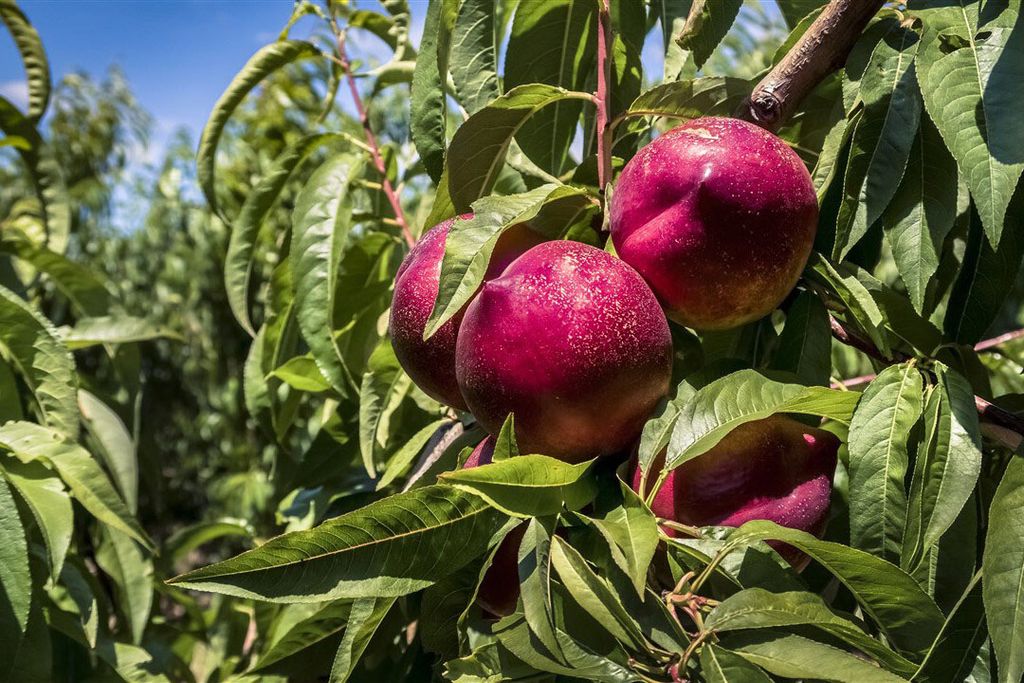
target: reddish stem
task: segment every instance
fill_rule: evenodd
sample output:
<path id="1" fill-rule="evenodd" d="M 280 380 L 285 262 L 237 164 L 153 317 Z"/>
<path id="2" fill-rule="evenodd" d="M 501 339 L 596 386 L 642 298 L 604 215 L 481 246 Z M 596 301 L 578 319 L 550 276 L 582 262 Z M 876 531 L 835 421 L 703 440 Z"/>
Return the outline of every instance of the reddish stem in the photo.
<path id="1" fill-rule="evenodd" d="M 608 0 L 600 0 L 598 14 L 597 59 L 597 88 L 594 99 L 596 107 L 596 123 L 598 178 L 600 192 L 604 194 L 606 186 L 612 179 L 611 154 L 611 141 L 608 129 L 608 104 L 610 69 L 609 48 L 611 41 L 611 26 Z"/>
<path id="2" fill-rule="evenodd" d="M 337 49 L 340 67 L 344 72 L 353 101 L 375 166 L 382 178 L 382 187 L 392 208 L 403 236 L 409 247 L 415 246 L 416 241 L 411 232 L 398 196 L 388 177 L 387 172 L 376 137 L 371 128 L 366 110 L 356 84 L 347 55 L 345 45 L 345 34 L 334 25 L 337 41 Z"/>

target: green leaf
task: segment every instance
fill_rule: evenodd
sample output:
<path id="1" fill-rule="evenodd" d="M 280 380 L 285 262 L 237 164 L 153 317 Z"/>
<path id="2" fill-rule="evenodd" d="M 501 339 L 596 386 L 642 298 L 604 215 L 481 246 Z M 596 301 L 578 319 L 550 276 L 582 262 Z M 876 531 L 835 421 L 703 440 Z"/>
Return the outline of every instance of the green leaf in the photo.
<path id="1" fill-rule="evenodd" d="M 153 577 L 154 571 L 152 561 L 141 550 L 133 539 L 114 528 L 101 532 L 102 540 L 96 552 L 96 560 L 98 565 L 113 581 L 116 590 L 118 607 L 124 614 L 130 631 L 132 642 L 137 645 L 141 643 L 144 630 L 150 617 L 154 592 Z"/>
<path id="2" fill-rule="evenodd" d="M 782 635 L 756 631 L 730 638 L 726 645 L 741 657 L 775 675 L 787 678 L 812 679 L 840 683 L 898 683 L 908 680 L 884 670 L 852 654 L 831 646 L 796 635 Z"/>
<path id="3" fill-rule="evenodd" d="M 77 262 L 34 242 L 26 237 L 8 237 L 0 246 L 0 250 L 8 251 L 38 270 L 46 274 L 55 286 L 75 307 L 83 316 L 98 316 L 106 314 L 111 309 L 112 297 L 107 284 L 92 268 Z"/>
<path id="4" fill-rule="evenodd" d="M 960 270 L 950 295 L 944 318 L 943 330 L 947 337 L 963 344 L 972 345 L 984 338 L 986 332 L 999 315 L 1009 294 L 1013 291 L 1024 255 L 1024 237 L 1018 229 L 1012 229 L 1004 232 L 997 248 L 993 249 L 985 234 L 972 204 L 968 229 L 967 244 Z M 1024 191 L 1022 193 L 1020 203 L 1024 203 Z"/>
<path id="5" fill-rule="evenodd" d="M 892 356 L 889 342 L 882 329 L 885 321 L 885 317 L 871 294 L 860 280 L 846 268 L 840 270 L 821 254 L 813 252 L 808 263 L 807 273 L 827 284 L 835 293 L 847 309 L 847 316 L 852 316 L 853 319 L 885 357 Z"/>
<path id="6" fill-rule="evenodd" d="M 494 446 L 491 461 L 496 462 L 521 455 L 520 454 L 515 436 L 515 432 L 514 413 L 509 413 L 498 434 L 494 441 Z"/>
<path id="7" fill-rule="evenodd" d="M 916 310 L 923 314 L 928 286 L 938 267 L 944 241 L 952 228 L 956 217 L 956 200 L 957 172 L 955 162 L 943 145 L 931 121 L 925 116 L 914 140 L 905 174 L 883 217 L 883 225 L 898 271 Z"/>
<path id="8" fill-rule="evenodd" d="M 849 441 L 849 486 L 851 545 L 891 561 L 899 562 L 906 520 L 907 497 L 904 486 L 910 457 L 911 433 L 922 414 L 923 381 L 920 373 L 912 362 L 885 368 L 865 389 L 850 424 Z"/>
<path id="9" fill-rule="evenodd" d="M 124 344 L 161 339 L 169 339 L 177 341 L 185 341 L 180 334 L 148 319 L 124 315 L 115 315 L 79 319 L 72 328 L 60 328 L 61 338 L 69 349 L 75 350 L 103 344 Z"/>
<path id="10" fill-rule="evenodd" d="M 250 525 L 239 520 L 222 519 L 213 521 L 200 522 L 178 529 L 165 541 L 160 554 L 173 564 L 182 560 L 192 551 L 201 546 L 214 540 L 226 537 L 251 538 L 254 534 L 253 530 Z"/>
<path id="11" fill-rule="evenodd" d="M 806 291 L 801 291 L 786 312 L 786 321 L 778 340 L 777 349 L 771 363 L 771 369 L 792 373 L 799 382 L 808 385 L 828 386 L 831 373 L 831 354 L 832 340 L 828 311 L 818 297 Z"/>
<path id="12" fill-rule="evenodd" d="M 694 0 L 688 17 L 682 32 L 677 39 L 678 44 L 685 49 L 691 50 L 697 67 L 701 68 L 728 32 L 735 20 L 743 4 L 742 0 Z"/>
<path id="13" fill-rule="evenodd" d="M 700 657 L 701 671 L 707 683 L 771 683 L 771 679 L 762 670 L 739 655 L 707 642 L 701 649 Z"/>
<path id="14" fill-rule="evenodd" d="M 469 115 L 477 112 L 498 96 L 499 90 L 496 62 L 494 3 L 490 0 L 463 0 L 459 7 L 451 40 L 450 64 L 452 77 L 459 100 Z"/>
<path id="15" fill-rule="evenodd" d="M 283 365 L 272 371 L 271 375 L 281 380 L 291 387 L 300 391 L 315 393 L 323 393 L 331 390 L 331 386 L 323 376 L 312 357 L 308 355 L 291 358 Z"/>
<path id="16" fill-rule="evenodd" d="M 363 653 L 380 624 L 395 603 L 395 598 L 361 598 L 354 601 L 340 646 L 335 656 L 330 677 L 330 683 L 343 683 L 348 680 Z"/>
<path id="17" fill-rule="evenodd" d="M 530 519 L 518 550 L 517 563 L 520 586 L 520 595 L 526 625 L 542 646 L 533 645 L 532 649 L 545 651 L 545 659 L 552 658 L 557 665 L 565 663 L 560 640 L 557 636 L 552 606 L 551 547 L 555 522 L 551 517 Z M 531 665 L 536 663 L 526 659 Z"/>
<path id="18" fill-rule="evenodd" d="M 759 520 L 746 523 L 729 536 L 728 543 L 732 545 L 758 540 L 778 540 L 795 547 L 819 563 L 841 582 L 899 650 L 915 654 L 923 653 L 931 645 L 943 622 L 943 615 L 934 602 L 918 585 L 916 581 L 898 567 L 868 553 L 836 543 L 820 540 L 806 532 L 785 528 L 768 521 Z"/>
<path id="19" fill-rule="evenodd" d="M 773 381 L 752 370 L 741 370 L 710 383 L 696 392 L 681 409 L 668 446 L 665 473 L 711 450 L 722 438 L 739 425 L 768 417 L 776 413 L 796 413 L 817 415 L 848 423 L 860 394 L 855 392 L 836 391 L 822 387 L 807 387 Z"/>
<path id="20" fill-rule="evenodd" d="M 295 283 L 295 303 L 299 327 L 321 372 L 338 394 L 347 395 L 353 381 L 332 336 L 335 301 L 342 258 L 351 226 L 351 205 L 349 191 L 352 181 L 362 173 L 364 160 L 353 155 L 341 154 L 330 158 L 315 171 L 297 197 L 293 217 L 292 232 L 291 265 Z"/>
<path id="21" fill-rule="evenodd" d="M 0 286 L 0 343 L 7 351 L 34 396 L 45 421 L 74 440 L 79 432 L 79 417 L 76 399 L 77 382 L 74 361 L 66 347 L 62 344 L 50 322 L 11 291 Z"/>
<path id="22" fill-rule="evenodd" d="M 425 169 L 435 184 L 440 182 L 444 165 L 446 142 L 447 105 L 446 94 L 450 39 L 459 0 L 430 0 L 427 9 L 420 46 L 412 79 L 410 129 L 411 137 Z M 440 220 L 427 223 L 434 226 Z"/>
<path id="23" fill-rule="evenodd" d="M 899 25 L 882 37 L 872 53 L 860 83 L 860 96 L 864 103 L 864 111 L 854 131 L 844 187 L 844 196 L 837 221 L 833 258 L 840 262 L 882 214 L 895 193 L 906 168 L 920 117 L 921 103 L 913 64 L 919 45 L 917 33 Z"/>
<path id="24" fill-rule="evenodd" d="M 284 40 L 266 45 L 258 50 L 234 78 L 215 104 L 202 133 L 196 157 L 198 183 L 213 211 L 220 217 L 224 216 L 217 200 L 215 186 L 215 167 L 217 148 L 228 121 L 245 96 L 270 74 L 287 64 L 319 54 L 319 50 L 309 42 L 294 40 Z"/>
<path id="25" fill-rule="evenodd" d="M 18 493 L 31 513 L 40 531 L 47 549 L 47 557 L 51 576 L 59 576 L 72 538 L 74 521 L 71 501 L 60 479 L 48 468 L 37 462 L 24 463 L 14 458 L 6 458 L 0 466 L 0 470 L 14 490 Z"/>
<path id="26" fill-rule="evenodd" d="M 640 497 L 628 486 L 620 481 L 620 488 L 623 498 L 622 504 L 613 508 L 600 517 L 587 518 L 587 521 L 595 527 L 608 543 L 612 557 L 618 567 L 630 578 L 638 596 L 642 598 L 647 579 L 647 575 L 660 539 L 656 518 Z"/>
<path id="27" fill-rule="evenodd" d="M 999 680 L 1008 683 L 1019 680 L 1024 673 L 1024 458 L 1012 457 L 991 501 L 982 565 L 983 596 L 988 628 L 1000 670 Z"/>
<path id="28" fill-rule="evenodd" d="M 455 207 L 460 212 L 468 211 L 472 203 L 490 192 L 504 164 L 505 157 L 513 137 L 531 117 L 544 107 L 569 100 L 591 100 L 591 94 L 569 91 L 562 88 L 540 84 L 528 84 L 511 89 L 465 121 L 456 132 L 449 147 L 446 162 L 449 178 L 448 188 Z"/>
<path id="29" fill-rule="evenodd" d="M 10 365 L 0 356 L 0 424 L 12 420 L 19 420 L 23 418 L 20 393 L 16 378 Z"/>
<path id="30" fill-rule="evenodd" d="M 128 507 L 133 513 L 137 511 L 138 503 L 138 463 L 134 439 L 117 413 L 88 391 L 78 390 L 78 402 L 83 422 L 89 434 L 94 437 L 99 447 L 99 453 L 102 457 Z"/>
<path id="31" fill-rule="evenodd" d="M 406 473 L 418 454 L 428 445 L 440 429 L 449 427 L 453 421 L 448 418 L 441 418 L 426 425 L 417 432 L 394 453 L 377 485 L 377 490 L 383 490 L 400 476 Z"/>
<path id="32" fill-rule="evenodd" d="M 598 489 L 591 470 L 594 460 L 572 465 L 544 455 L 524 455 L 469 469 L 462 469 L 442 474 L 439 480 L 457 488 L 482 497 L 491 505 L 508 514 L 522 517 L 550 515 L 559 512 L 564 506 L 570 509 L 578 509 L 592 500 Z"/>
<path id="33" fill-rule="evenodd" d="M 520 92 L 526 87 L 552 86 L 569 91 L 594 90 L 589 78 L 594 67 L 596 48 L 597 2 L 593 0 L 546 0 L 542 2 L 520 2 L 517 6 L 505 52 L 504 75 L 505 98 L 514 89 Z M 524 119 L 512 133 L 527 156 L 545 171 L 559 175 L 568 170 L 570 147 L 578 126 L 583 105 L 574 99 L 552 99 L 552 106 L 542 111 L 537 111 L 530 120 Z M 452 188 L 457 186 L 456 177 L 453 173 Z"/>
<path id="34" fill-rule="evenodd" d="M 558 536 L 553 536 L 551 544 L 551 562 L 567 592 L 591 617 L 621 643 L 637 650 L 643 650 L 647 645 L 640 627 L 627 611 L 609 583 L 593 571 L 580 553 Z"/>
<path id="35" fill-rule="evenodd" d="M 925 26 L 917 68 L 925 106 L 965 178 L 991 245 L 998 246 L 1003 232 L 1004 216 L 1024 167 L 1024 139 L 1019 133 L 1019 113 L 1024 100 L 1017 85 L 1024 80 L 1024 34 L 1016 29 L 1020 3 L 1013 4 L 980 30 L 977 24 L 977 8 L 965 8 L 961 2 L 952 6 L 919 11 Z"/>
<path id="36" fill-rule="evenodd" d="M 378 436 L 386 406 L 390 403 L 400 383 L 406 376 L 399 364 L 390 341 L 384 341 L 374 351 L 370 357 L 367 370 L 363 375 L 360 391 L 359 426 L 360 450 L 364 467 L 371 479 L 377 477 L 374 458 Z"/>
<path id="37" fill-rule="evenodd" d="M 287 147 L 275 160 L 273 165 L 249 193 L 232 226 L 224 267 L 224 281 L 229 305 L 239 324 L 253 336 L 255 335 L 249 312 L 249 301 L 256 245 L 261 227 L 294 172 L 310 154 L 321 146 L 344 139 L 344 135 L 332 133 L 307 135 Z"/>
<path id="38" fill-rule="evenodd" d="M 231 559 L 190 572 L 170 581 L 182 587 L 277 602 L 312 602 L 344 598 L 401 596 L 427 587 L 485 552 L 492 536 L 507 519 L 479 497 L 445 486 L 428 486 L 379 500 L 355 511 L 331 519 L 313 529 L 285 534 Z"/>
<path id="39" fill-rule="evenodd" d="M 5 477 L 0 477 L 0 566 L 4 567 L 0 575 L 0 630 L 7 648 L 16 649 L 16 645 L 24 637 L 32 604 L 32 578 L 30 574 L 28 550 L 25 531 L 10 487 Z"/>
<path id="40" fill-rule="evenodd" d="M 0 2 L 0 19 L 6 26 L 12 37 L 22 59 L 27 77 L 28 93 L 28 116 L 37 121 L 42 117 L 47 108 L 51 92 L 51 83 L 50 70 L 45 51 L 38 33 L 14 2 Z"/>
<path id="41" fill-rule="evenodd" d="M 293 619 L 283 623 L 279 617 L 275 622 L 275 626 L 271 638 L 251 669 L 253 671 L 264 669 L 293 655 L 341 631 L 345 626 L 348 620 L 352 603 L 348 601 L 334 601 L 317 605 L 290 605 L 282 608 L 282 614 L 287 610 L 295 613 Z"/>
<path id="42" fill-rule="evenodd" d="M 911 485 L 902 563 L 904 569 L 914 569 L 927 551 L 935 546 L 958 517 L 971 496 L 979 477 L 982 465 L 981 436 L 973 390 L 967 380 L 937 361 L 933 367 L 938 382 L 929 398 L 924 416 L 924 442 L 918 450 L 913 479 Z"/>
<path id="43" fill-rule="evenodd" d="M 63 433 L 36 424 L 25 422 L 10 422 L 0 427 L 0 447 L 10 451 L 24 463 L 39 459 L 56 471 L 79 503 L 100 522 L 127 534 L 147 547 L 152 547 L 151 542 L 124 502 L 118 495 L 108 477 L 89 453 L 76 444 L 69 441 Z"/>
<path id="44" fill-rule="evenodd" d="M 522 223 L 529 223 L 532 229 L 554 239 L 560 236 L 590 210 L 596 208 L 590 196 L 578 188 L 548 184 L 523 193 L 507 196 L 482 198 L 473 203 L 474 217 L 468 220 L 456 221 L 447 234 L 439 282 L 439 291 L 425 329 L 424 336 L 429 337 L 454 316 L 473 298 L 482 283 L 495 245 L 507 229 Z"/>
<path id="45" fill-rule="evenodd" d="M 834 611 L 817 595 L 807 592 L 792 592 L 776 593 L 760 588 L 748 588 L 725 599 L 705 620 L 705 628 L 716 632 L 809 625 L 843 641 L 871 657 L 888 669 L 904 676 L 911 676 L 918 669 L 915 664 L 893 652 L 879 641 L 873 638 L 848 617 Z"/>
<path id="46" fill-rule="evenodd" d="M 974 577 L 944 623 L 943 628 L 920 667 L 917 679 L 928 681 L 967 681 L 979 656 L 989 657 L 985 647 L 988 636 L 982 593 L 981 572 Z"/>
<path id="47" fill-rule="evenodd" d="M 23 139 L 28 144 L 15 146 L 28 171 L 33 190 L 41 208 L 46 234 L 46 245 L 55 252 L 64 253 L 71 230 L 71 210 L 62 170 L 59 163 L 36 129 L 34 123 L 23 115 L 14 105 L 0 96 L 0 130 L 8 136 Z"/>
<path id="48" fill-rule="evenodd" d="M 705 77 L 664 83 L 653 87 L 638 96 L 620 118 L 629 118 L 641 116 L 661 116 L 684 120 L 709 115 L 718 115 L 730 114 L 750 92 L 750 83 L 743 79 L 728 77 Z"/>

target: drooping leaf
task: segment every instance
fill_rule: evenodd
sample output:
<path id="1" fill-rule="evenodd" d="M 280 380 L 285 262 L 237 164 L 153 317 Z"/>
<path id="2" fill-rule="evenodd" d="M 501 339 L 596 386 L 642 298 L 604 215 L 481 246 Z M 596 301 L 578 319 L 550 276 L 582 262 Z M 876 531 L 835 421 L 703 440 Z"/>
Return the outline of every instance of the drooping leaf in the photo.
<path id="1" fill-rule="evenodd" d="M 520 586 L 520 595 L 526 624 L 546 651 L 541 657 L 554 660 L 555 665 L 564 663 L 565 659 L 555 627 L 552 603 L 552 580 L 551 548 L 554 523 L 552 517 L 531 519 L 527 524 L 518 552 L 517 563 Z M 532 649 L 541 649 L 534 645 Z M 527 659 L 528 663 L 536 664 Z"/>
<path id="2" fill-rule="evenodd" d="M 479 497 L 445 486 L 428 486 L 379 500 L 355 511 L 333 518 L 310 530 L 289 533 L 270 540 L 266 544 L 225 561 L 179 576 L 171 582 L 187 588 L 280 602 L 311 602 L 343 598 L 402 596 L 426 587 L 482 554 L 506 518 Z"/>
<path id="3" fill-rule="evenodd" d="M 62 294 L 70 301 L 83 316 L 102 316 L 110 310 L 112 297 L 106 282 L 92 269 L 30 240 L 26 237 L 12 236 L 0 244 L 0 251 L 8 251 L 38 270 L 45 273 Z"/>
<path id="4" fill-rule="evenodd" d="M 680 46 L 692 51 L 697 67 L 702 67 L 729 30 L 736 19 L 743 4 L 742 0 L 694 0 L 683 31 L 677 39 Z"/>
<path id="5" fill-rule="evenodd" d="M 377 485 L 377 490 L 383 490 L 399 477 L 405 474 L 412 465 L 416 457 L 432 440 L 441 430 L 446 429 L 453 423 L 449 418 L 442 418 L 427 424 L 418 431 L 393 454 Z"/>
<path id="6" fill-rule="evenodd" d="M 1017 84 L 1024 80 L 1024 33 L 1016 29 L 1020 3 L 1012 3 L 985 27 L 978 26 L 978 7 L 959 2 L 948 6 L 927 7 L 919 11 L 924 27 L 917 69 L 925 106 L 968 184 L 987 237 L 992 246 L 1000 246 L 1006 211 L 1024 167 L 1024 140 L 1018 130 L 1018 114 L 1024 101 Z"/>
<path id="7" fill-rule="evenodd" d="M 161 556 L 173 563 L 181 560 L 192 551 L 205 544 L 224 537 L 250 538 L 253 534 L 253 528 L 240 520 L 222 519 L 212 521 L 200 522 L 179 529 L 166 539 L 161 550 Z"/>
<path id="8" fill-rule="evenodd" d="M 374 351 L 369 360 L 367 371 L 363 375 L 360 392 L 359 425 L 360 450 L 364 467 L 369 477 L 376 477 L 374 455 L 376 450 L 377 436 L 385 409 L 404 375 L 389 341 L 385 341 Z"/>
<path id="9" fill-rule="evenodd" d="M 985 647 L 988 636 L 982 593 L 981 573 L 977 573 L 947 618 L 942 630 L 920 666 L 920 673 L 916 678 L 929 681 L 954 681 L 967 680 L 979 656 L 989 657 Z"/>
<path id="10" fill-rule="evenodd" d="M 79 432 L 79 417 L 76 399 L 77 382 L 74 361 L 66 347 L 62 344 L 50 322 L 11 291 L 0 286 L 0 340 L 32 392 L 45 421 L 74 440 Z"/>
<path id="11" fill-rule="evenodd" d="M 918 34 L 909 28 L 897 27 L 883 36 L 872 53 L 860 83 L 860 96 L 864 104 L 864 111 L 853 134 L 850 156 L 845 177 L 844 196 L 837 221 L 833 258 L 840 262 L 882 214 L 898 188 L 909 158 L 912 144 L 920 120 L 921 102 L 913 65 L 919 45 Z"/>
<path id="12" fill-rule="evenodd" d="M 28 95 L 28 116 L 37 121 L 41 118 L 48 106 L 51 90 L 51 78 L 47 57 L 38 33 L 24 14 L 13 1 L 0 2 L 0 19 L 7 27 L 21 56 L 27 77 Z"/>
<path id="13" fill-rule="evenodd" d="M 362 172 L 362 158 L 340 153 L 330 158 L 315 171 L 297 197 L 293 216 L 291 262 L 295 285 L 295 301 L 298 325 L 320 370 L 339 394 L 348 395 L 354 382 L 331 335 L 339 269 L 351 226 L 351 206 L 349 191 L 352 181 Z"/>
<path id="14" fill-rule="evenodd" d="M 300 391 L 315 393 L 323 393 L 331 390 L 331 386 L 323 376 L 316 364 L 314 359 L 309 355 L 295 357 L 289 360 L 283 365 L 274 370 L 271 375 L 282 381 L 289 386 Z"/>
<path id="15" fill-rule="evenodd" d="M 1007 682 L 1019 680 L 1024 673 L 1024 460 L 1015 456 L 1010 461 L 997 488 L 990 507 L 982 566 L 983 595 L 987 625 L 1000 669 L 999 680 Z"/>
<path id="16" fill-rule="evenodd" d="M 639 598 L 642 597 L 649 569 L 659 542 L 658 526 L 653 514 L 643 501 L 631 488 L 620 482 L 620 488 L 623 498 L 622 504 L 613 508 L 602 516 L 586 518 L 608 542 L 613 560 L 631 580 Z"/>
<path id="17" fill-rule="evenodd" d="M 472 203 L 490 192 L 504 164 L 506 154 L 513 137 L 531 117 L 547 106 L 572 100 L 591 100 L 590 94 L 542 84 L 528 84 L 511 89 L 465 121 L 456 132 L 447 153 L 448 188 L 455 207 L 460 212 L 468 211 Z"/>
<path id="18" fill-rule="evenodd" d="M 935 363 L 934 370 L 938 382 L 929 398 L 924 416 L 924 443 L 918 450 L 913 480 L 911 484 L 907 521 L 901 565 L 910 570 L 929 548 L 934 547 L 960 514 L 975 488 L 982 467 L 981 437 L 973 390 L 967 380 L 941 363 Z"/>
<path id="19" fill-rule="evenodd" d="M 902 181 L 883 217 L 883 224 L 900 276 L 917 311 L 923 314 L 927 288 L 938 267 L 944 241 L 953 226 L 956 215 L 956 196 L 957 174 L 955 162 L 943 145 L 937 132 L 928 117 L 924 117 L 911 149 L 908 165 Z"/>
<path id="20" fill-rule="evenodd" d="M 591 472 L 593 461 L 571 464 L 543 455 L 524 455 L 469 469 L 462 469 L 442 474 L 441 481 L 482 497 L 495 507 L 511 515 L 522 516 L 539 516 L 555 514 L 564 506 L 570 509 L 578 509 L 593 499 L 597 487 Z"/>
<path id="21" fill-rule="evenodd" d="M 893 562 L 898 562 L 903 541 L 907 502 L 905 484 L 911 449 L 911 431 L 921 416 L 923 384 L 921 374 L 911 362 L 885 368 L 868 386 L 863 394 L 851 421 L 849 438 L 850 510 L 851 545 Z"/>
<path id="22" fill-rule="evenodd" d="M 862 282 L 841 265 L 837 267 L 826 258 L 818 253 L 812 253 L 808 265 L 807 274 L 827 284 L 845 306 L 848 318 L 852 318 L 885 357 L 889 357 L 891 353 L 890 343 L 883 330 L 885 318 L 877 303 Z"/>
<path id="23" fill-rule="evenodd" d="M 215 104 L 202 133 L 196 157 L 198 183 L 213 211 L 224 218 L 216 196 L 215 179 L 215 168 L 217 148 L 228 121 L 245 96 L 268 76 L 285 65 L 319 54 L 319 50 L 310 42 L 295 40 L 284 40 L 266 45 L 256 52 L 234 78 Z"/>

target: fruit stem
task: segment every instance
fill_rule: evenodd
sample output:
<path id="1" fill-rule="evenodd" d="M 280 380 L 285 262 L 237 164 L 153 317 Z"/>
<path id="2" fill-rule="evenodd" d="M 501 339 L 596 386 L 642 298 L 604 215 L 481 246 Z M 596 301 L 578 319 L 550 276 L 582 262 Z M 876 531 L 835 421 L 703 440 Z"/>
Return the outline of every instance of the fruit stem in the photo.
<path id="1" fill-rule="evenodd" d="M 850 51 L 871 19 L 884 4 L 884 0 L 831 0 L 803 35 L 783 58 L 753 90 L 734 115 L 774 132 L 782 126 L 804 98 L 820 84 L 826 77 L 844 64 Z"/>
<path id="2" fill-rule="evenodd" d="M 337 61 L 344 74 L 374 164 L 382 179 L 382 188 L 391 206 L 403 236 L 409 247 L 415 246 L 416 241 L 412 234 L 398 195 L 389 179 L 377 139 L 370 125 L 368 115 L 357 86 L 346 51 L 345 34 L 338 25 L 337 21 L 332 18 L 331 25 L 336 38 L 337 46 Z"/>
<path id="3" fill-rule="evenodd" d="M 611 68 L 609 56 L 609 49 L 612 37 L 609 4 L 610 0 L 599 0 L 597 47 L 597 87 L 594 99 L 596 112 L 597 165 L 599 190 L 603 196 L 607 186 L 612 180 L 611 150 L 608 115 L 609 81 Z"/>

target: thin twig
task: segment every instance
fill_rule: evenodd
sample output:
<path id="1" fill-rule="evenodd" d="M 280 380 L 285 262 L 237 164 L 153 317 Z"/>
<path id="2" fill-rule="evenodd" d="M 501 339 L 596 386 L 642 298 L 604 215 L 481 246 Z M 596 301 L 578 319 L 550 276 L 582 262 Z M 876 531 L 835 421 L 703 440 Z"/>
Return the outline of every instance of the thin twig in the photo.
<path id="1" fill-rule="evenodd" d="M 612 179 L 611 150 L 608 120 L 609 81 L 611 66 L 609 56 L 609 50 L 611 42 L 611 30 L 608 0 L 600 0 L 598 12 L 597 63 L 597 87 L 594 99 L 596 107 L 596 124 L 598 180 L 600 193 L 604 193 L 606 186 Z"/>
<path id="2" fill-rule="evenodd" d="M 1002 408 L 979 396 L 974 396 L 976 410 L 983 421 L 1000 428 L 983 430 L 988 436 L 1011 450 L 1016 450 L 1024 439 L 1024 418 Z M 913 357 L 895 351 L 892 358 L 887 358 L 869 341 L 862 338 L 834 317 L 830 315 L 830 323 L 833 337 L 842 343 L 857 349 L 874 359 L 887 363 L 902 362 Z M 1024 334 L 1009 333 L 980 344 L 987 344 L 984 348 L 990 348 L 996 344 L 987 343 L 1004 337 L 1015 338 Z M 865 376 L 857 379 L 870 381 L 873 377 Z"/>
<path id="3" fill-rule="evenodd" d="M 368 116 L 356 83 L 356 79 L 351 69 L 351 65 L 348 59 L 345 44 L 345 34 L 338 26 L 336 22 L 332 21 L 332 25 L 337 39 L 337 57 L 336 61 L 344 73 L 374 164 L 382 179 L 383 190 L 391 206 L 404 238 L 410 247 L 415 245 L 416 241 L 411 232 L 397 193 L 390 182 L 377 139 L 370 125 Z"/>

